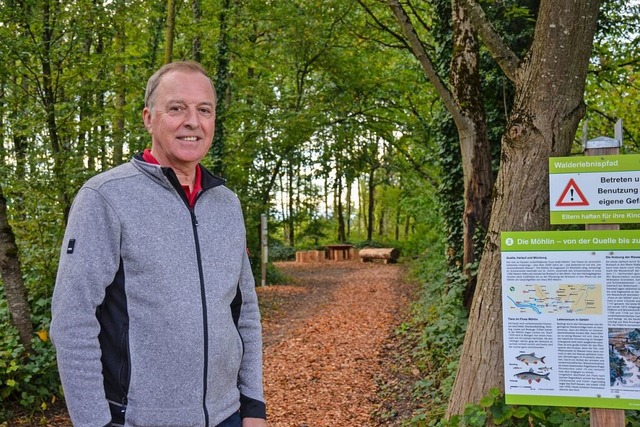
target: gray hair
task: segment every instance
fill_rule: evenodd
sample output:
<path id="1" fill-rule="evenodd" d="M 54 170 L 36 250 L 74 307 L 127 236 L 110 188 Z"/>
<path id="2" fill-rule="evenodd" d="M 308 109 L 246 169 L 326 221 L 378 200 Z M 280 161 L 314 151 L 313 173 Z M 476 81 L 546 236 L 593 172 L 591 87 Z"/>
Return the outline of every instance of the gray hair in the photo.
<path id="1" fill-rule="evenodd" d="M 214 96 L 214 100 L 216 100 L 217 96 L 213 82 L 202 65 L 194 61 L 179 61 L 166 64 L 156 71 L 149 79 L 146 86 L 144 102 L 145 102 L 145 107 L 152 109 L 155 98 L 155 91 L 164 75 L 170 72 L 176 71 L 200 73 L 206 77 L 209 81 L 213 90 Z"/>

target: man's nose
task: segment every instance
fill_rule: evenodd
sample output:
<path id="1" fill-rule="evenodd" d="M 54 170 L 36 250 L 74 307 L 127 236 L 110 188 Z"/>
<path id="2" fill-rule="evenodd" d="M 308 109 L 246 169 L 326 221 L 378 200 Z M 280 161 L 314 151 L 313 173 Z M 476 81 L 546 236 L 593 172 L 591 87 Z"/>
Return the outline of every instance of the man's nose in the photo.
<path id="1" fill-rule="evenodd" d="M 193 108 L 189 107 L 188 109 L 187 107 L 185 114 L 186 114 L 184 124 L 187 127 L 192 128 L 196 128 L 199 126 L 198 115 L 196 108 Z"/>

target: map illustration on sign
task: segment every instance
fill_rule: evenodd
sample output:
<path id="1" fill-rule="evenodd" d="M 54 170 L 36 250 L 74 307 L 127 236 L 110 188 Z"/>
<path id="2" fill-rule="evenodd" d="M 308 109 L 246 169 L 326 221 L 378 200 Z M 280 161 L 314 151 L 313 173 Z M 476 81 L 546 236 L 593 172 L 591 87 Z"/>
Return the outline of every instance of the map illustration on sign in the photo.
<path id="1" fill-rule="evenodd" d="M 509 288 L 507 297 L 510 301 L 509 308 L 512 314 L 602 314 L 602 286 L 598 284 L 593 285 L 579 284 L 561 284 L 557 285 L 545 284 L 515 284 Z"/>
<path id="2" fill-rule="evenodd" d="M 573 178 L 571 178 L 562 193 L 555 206 L 588 206 L 589 203 L 584 195 L 578 186 Z"/>

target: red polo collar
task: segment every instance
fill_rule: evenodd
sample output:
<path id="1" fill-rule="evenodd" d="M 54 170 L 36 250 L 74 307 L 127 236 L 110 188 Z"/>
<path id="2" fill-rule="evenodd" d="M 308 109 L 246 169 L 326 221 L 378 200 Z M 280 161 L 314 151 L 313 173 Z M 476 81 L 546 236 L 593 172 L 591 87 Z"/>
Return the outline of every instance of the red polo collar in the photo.
<path id="1" fill-rule="evenodd" d="M 194 207 L 196 198 L 198 194 L 202 189 L 201 181 L 202 175 L 200 165 L 196 165 L 196 175 L 194 184 L 193 191 L 190 191 L 189 186 L 182 186 L 184 191 L 190 207 L 192 208 Z M 160 165 L 156 158 L 152 155 L 150 149 L 145 149 L 142 155 L 144 161 L 148 163 L 153 164 Z"/>

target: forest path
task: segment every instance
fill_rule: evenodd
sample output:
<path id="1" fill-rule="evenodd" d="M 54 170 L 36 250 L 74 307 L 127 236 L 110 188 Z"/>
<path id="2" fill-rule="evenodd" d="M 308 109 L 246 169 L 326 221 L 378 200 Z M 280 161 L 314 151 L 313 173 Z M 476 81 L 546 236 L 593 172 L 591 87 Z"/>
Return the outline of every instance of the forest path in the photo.
<path id="1" fill-rule="evenodd" d="M 270 427 L 324 427 L 345 426 L 366 427 L 382 425 L 372 414 L 379 413 L 384 409 L 378 395 L 378 386 L 381 376 L 388 375 L 393 332 L 401 323 L 409 305 L 415 287 L 404 280 L 404 271 L 401 265 L 347 261 L 309 264 L 279 263 L 278 268 L 294 279 L 294 285 L 273 285 L 258 289 L 260 303 L 263 308 L 264 364 L 264 381 L 269 423 Z M 394 423 L 388 420 L 383 423 L 388 426 Z"/>

